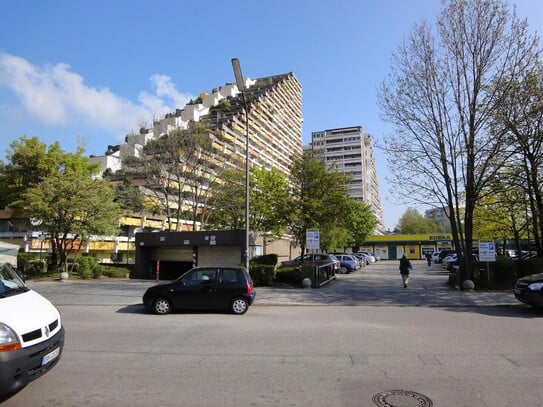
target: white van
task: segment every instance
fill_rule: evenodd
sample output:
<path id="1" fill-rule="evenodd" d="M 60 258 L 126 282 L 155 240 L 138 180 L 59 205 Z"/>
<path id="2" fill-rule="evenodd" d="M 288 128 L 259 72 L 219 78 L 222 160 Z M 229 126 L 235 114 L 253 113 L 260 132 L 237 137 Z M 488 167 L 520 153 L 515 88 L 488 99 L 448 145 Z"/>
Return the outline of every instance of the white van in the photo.
<path id="1" fill-rule="evenodd" d="M 16 258 L 19 246 L 0 242 L 0 402 L 11 394 L 19 390 L 48 371 L 57 364 L 61 357 L 64 341 L 64 330 L 58 310 L 47 300 L 26 286 L 15 270 L 16 264 Z"/>

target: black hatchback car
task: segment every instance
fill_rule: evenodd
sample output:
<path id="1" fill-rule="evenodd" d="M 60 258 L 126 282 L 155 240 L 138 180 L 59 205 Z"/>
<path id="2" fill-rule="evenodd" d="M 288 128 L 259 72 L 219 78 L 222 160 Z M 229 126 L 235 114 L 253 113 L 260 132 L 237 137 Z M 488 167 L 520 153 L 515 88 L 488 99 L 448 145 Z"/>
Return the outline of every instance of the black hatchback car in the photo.
<path id="1" fill-rule="evenodd" d="M 531 305 L 537 307 L 543 307 L 543 273 L 539 273 L 525 276 L 517 280 L 513 291 L 516 298 L 523 303 Z"/>
<path id="2" fill-rule="evenodd" d="M 243 315 L 254 301 L 255 293 L 251 277 L 244 268 L 228 267 L 198 267 L 190 270 L 172 282 L 160 284 L 150 287 L 143 296 L 143 304 L 147 310 L 160 314 L 167 314 L 176 310 L 201 309 L 228 310 L 234 314 Z"/>

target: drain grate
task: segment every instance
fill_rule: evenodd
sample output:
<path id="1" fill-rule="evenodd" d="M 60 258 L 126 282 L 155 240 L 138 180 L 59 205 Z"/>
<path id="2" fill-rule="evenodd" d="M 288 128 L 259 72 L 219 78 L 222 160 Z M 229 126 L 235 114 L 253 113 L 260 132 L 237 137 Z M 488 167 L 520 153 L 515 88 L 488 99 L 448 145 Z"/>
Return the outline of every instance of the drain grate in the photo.
<path id="1" fill-rule="evenodd" d="M 400 390 L 389 390 L 377 394 L 373 396 L 372 400 L 378 407 L 433 407 L 433 402 L 426 396 L 412 391 Z"/>

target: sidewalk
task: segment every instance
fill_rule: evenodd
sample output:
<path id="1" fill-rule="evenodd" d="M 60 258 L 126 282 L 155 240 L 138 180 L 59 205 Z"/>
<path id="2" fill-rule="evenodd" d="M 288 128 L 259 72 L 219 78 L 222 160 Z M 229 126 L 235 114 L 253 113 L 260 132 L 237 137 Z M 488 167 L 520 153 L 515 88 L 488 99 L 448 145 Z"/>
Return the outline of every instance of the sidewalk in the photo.
<path id="1" fill-rule="evenodd" d="M 336 280 L 318 289 L 288 289 L 264 287 L 257 287 L 255 305 L 260 306 L 292 305 L 303 306 L 324 306 L 328 305 L 351 306 L 401 306 L 446 307 L 511 306 L 523 306 L 514 297 L 511 291 L 458 291 L 446 285 L 448 274 L 441 269 L 440 265 L 433 264 L 429 269 L 425 261 L 413 261 L 415 268 L 411 275 L 409 287 L 403 288 L 398 270 L 398 261 L 381 261 L 370 265 L 354 273 L 336 276 Z M 30 287 L 43 295 L 56 305 L 126 305 L 141 304 L 143 294 L 147 288 L 155 284 L 152 280 L 123 280 L 68 280 L 63 282 L 57 281 L 27 281 Z"/>

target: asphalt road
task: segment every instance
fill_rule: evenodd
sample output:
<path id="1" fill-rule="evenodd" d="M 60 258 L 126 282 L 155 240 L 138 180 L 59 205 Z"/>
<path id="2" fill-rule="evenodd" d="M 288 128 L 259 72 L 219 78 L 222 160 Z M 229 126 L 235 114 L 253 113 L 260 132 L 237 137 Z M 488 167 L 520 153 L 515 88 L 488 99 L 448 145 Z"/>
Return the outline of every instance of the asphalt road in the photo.
<path id="1" fill-rule="evenodd" d="M 160 316 L 144 313 L 140 295 L 155 282 L 124 280 L 29 282 L 32 287 L 48 297 L 59 307 L 67 331 L 63 358 L 53 370 L 4 402 L 2 406 L 298 406 L 420 406 L 459 407 L 543 406 L 542 311 L 519 305 L 510 292 L 494 293 L 457 291 L 444 285 L 447 278 L 436 265 L 429 269 L 421 262 L 417 264 L 408 289 L 403 288 L 395 262 L 382 262 L 350 275 L 339 275 L 336 281 L 320 289 L 258 289 L 258 301 L 244 316 L 216 313 L 182 313 Z"/>

